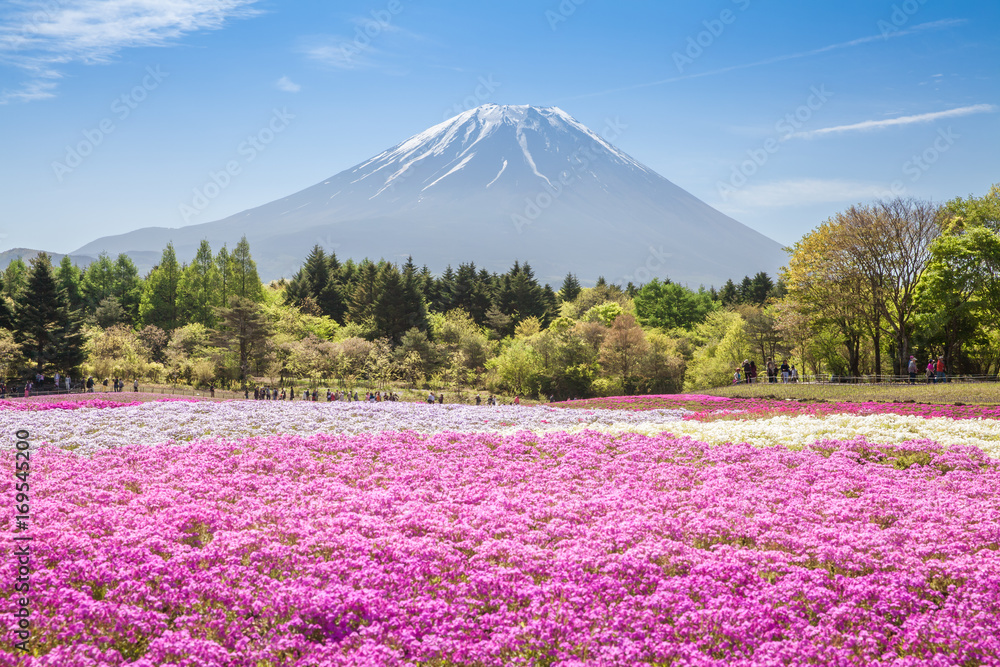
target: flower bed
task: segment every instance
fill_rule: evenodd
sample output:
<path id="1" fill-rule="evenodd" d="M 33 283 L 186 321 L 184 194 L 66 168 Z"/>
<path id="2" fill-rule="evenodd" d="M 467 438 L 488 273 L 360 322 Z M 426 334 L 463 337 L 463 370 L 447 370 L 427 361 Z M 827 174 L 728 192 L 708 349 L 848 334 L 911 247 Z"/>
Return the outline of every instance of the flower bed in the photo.
<path id="1" fill-rule="evenodd" d="M 573 411 L 537 406 L 473 406 L 456 404 L 430 405 L 420 403 L 384 402 L 228 401 L 222 402 L 179 400 L 175 401 L 111 406 L 115 409 L 42 410 L 25 413 L 0 410 L 0 431 L 27 428 L 35 441 L 87 453 L 137 443 L 185 442 L 211 436 L 233 439 L 264 435 L 311 435 L 319 433 L 359 434 L 386 431 L 412 430 L 426 433 L 446 431 L 515 433 L 520 430 L 581 430 L 585 428 L 601 428 L 609 430 L 632 429 L 648 432 L 660 432 L 690 413 L 683 410 L 666 410 L 631 413 L 611 410 Z M 13 441 L 0 442 L 0 449 L 13 447 Z"/>
<path id="2" fill-rule="evenodd" d="M 525 431 L 511 435 L 401 432 L 350 436 L 276 436 L 227 442 L 215 438 L 168 447 L 129 445 L 85 457 L 50 446 L 32 457 L 34 494 L 33 665 L 328 665 L 345 664 L 524 665 L 547 664 L 987 664 L 999 654 L 1000 584 L 1000 467 L 976 448 L 917 441 L 884 448 L 861 440 L 829 441 L 795 451 L 739 445 L 712 446 L 685 438 L 592 432 L 535 434 Z M 0 492 L 10 497 L 12 481 L 5 475 Z M 13 453 L 3 451 L 4 466 L 13 466 Z"/>
<path id="3" fill-rule="evenodd" d="M 977 418 L 1000 419 L 1000 405 L 940 405 L 909 403 L 851 402 L 805 403 L 789 399 L 782 400 L 750 398 L 733 398 L 701 395 L 678 394 L 674 395 L 646 395 L 575 400 L 551 404 L 559 407 L 593 409 L 615 409 L 633 411 L 673 409 L 685 409 L 692 412 L 691 419 L 710 420 L 723 418 L 736 419 L 757 419 L 783 415 L 811 415 L 819 417 L 837 414 L 870 415 L 893 414 L 923 417 L 946 417 L 952 419 L 973 419 Z"/>

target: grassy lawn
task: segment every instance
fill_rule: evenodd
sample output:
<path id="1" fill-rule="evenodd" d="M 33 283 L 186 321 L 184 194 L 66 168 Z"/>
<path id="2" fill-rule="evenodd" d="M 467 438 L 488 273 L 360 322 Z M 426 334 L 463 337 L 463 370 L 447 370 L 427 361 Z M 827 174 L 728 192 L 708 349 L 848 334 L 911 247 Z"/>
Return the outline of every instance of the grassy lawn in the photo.
<path id="1" fill-rule="evenodd" d="M 1000 404 L 1000 383 L 986 382 L 950 382 L 939 384 L 861 384 L 857 385 L 841 384 L 811 384 L 791 383 L 759 384 L 751 385 L 743 384 L 717 388 L 700 392 L 704 394 L 731 397 L 756 398 L 797 399 L 819 401 L 847 401 L 852 402 L 875 401 L 881 402 L 908 401 L 931 404 Z"/>

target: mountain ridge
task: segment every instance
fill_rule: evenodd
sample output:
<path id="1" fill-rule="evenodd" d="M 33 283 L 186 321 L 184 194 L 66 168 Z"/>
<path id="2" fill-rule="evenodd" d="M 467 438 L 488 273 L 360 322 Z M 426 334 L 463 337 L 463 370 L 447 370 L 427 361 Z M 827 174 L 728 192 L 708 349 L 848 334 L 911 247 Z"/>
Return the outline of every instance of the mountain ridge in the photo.
<path id="1" fill-rule="evenodd" d="M 179 258 L 191 256 L 204 237 L 215 249 L 246 234 L 264 280 L 292 276 L 315 244 L 342 257 L 401 260 L 410 255 L 436 272 L 465 260 L 501 273 L 516 260 L 529 262 L 541 281 L 555 283 L 572 271 L 587 285 L 602 276 L 613 282 L 646 282 L 654 276 L 692 284 L 718 284 L 763 270 L 774 273 L 784 258 L 779 244 L 710 207 L 630 156 L 557 107 L 491 104 L 468 110 L 412 136 L 373 157 L 298 192 L 220 220 L 179 228 L 147 228 L 95 240 L 74 252 L 91 255 L 104 251 L 148 256 L 173 241 Z"/>

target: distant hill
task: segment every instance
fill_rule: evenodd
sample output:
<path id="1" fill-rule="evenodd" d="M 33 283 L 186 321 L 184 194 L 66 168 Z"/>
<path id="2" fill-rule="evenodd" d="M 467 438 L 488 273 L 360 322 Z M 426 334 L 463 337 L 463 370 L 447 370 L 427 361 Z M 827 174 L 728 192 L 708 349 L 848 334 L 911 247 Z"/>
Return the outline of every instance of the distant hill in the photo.
<path id="1" fill-rule="evenodd" d="M 59 264 L 65 255 L 63 254 L 34 249 L 22 248 L 14 248 L 0 253 L 0 270 L 5 270 L 11 262 L 19 257 L 27 264 L 29 260 L 35 257 L 41 252 L 47 252 L 51 259 L 54 266 Z M 88 255 L 74 254 L 70 253 L 70 258 L 73 263 L 83 269 L 96 260 L 96 258 Z"/>
<path id="2" fill-rule="evenodd" d="M 74 252 L 88 255 L 128 253 L 141 271 L 155 264 L 167 242 L 172 241 L 179 261 L 191 261 L 202 238 L 208 240 L 214 252 L 225 243 L 231 249 L 245 233 L 263 281 L 292 276 L 316 243 L 341 258 L 405 261 L 408 254 L 437 273 L 450 264 L 473 261 L 481 268 L 503 273 L 517 260 L 529 263 L 539 281 L 558 286 L 567 272 L 574 272 L 585 286 L 601 276 L 614 283 L 645 283 L 655 276 L 683 283 L 721 286 L 725 281 L 765 271 L 773 275 L 785 260 L 781 245 L 713 208 L 629 156 L 558 108 L 485 105 L 445 121 L 358 165 L 302 191 L 218 221 L 177 228 L 150 227 L 92 241 Z"/>

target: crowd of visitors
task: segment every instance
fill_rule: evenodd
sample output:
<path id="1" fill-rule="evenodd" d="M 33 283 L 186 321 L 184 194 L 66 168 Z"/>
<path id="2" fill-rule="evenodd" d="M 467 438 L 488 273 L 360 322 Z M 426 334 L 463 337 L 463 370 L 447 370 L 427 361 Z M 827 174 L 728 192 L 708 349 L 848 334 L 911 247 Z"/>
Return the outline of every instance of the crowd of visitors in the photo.
<path id="1" fill-rule="evenodd" d="M 777 383 L 779 376 L 782 383 L 791 383 L 798 382 L 799 377 L 798 370 L 785 359 L 780 365 L 776 364 L 773 358 L 767 360 L 766 369 L 767 383 Z M 745 383 L 749 384 L 758 383 L 758 371 L 755 361 L 746 358 L 741 366 L 737 366 L 733 378 L 733 384 Z"/>

